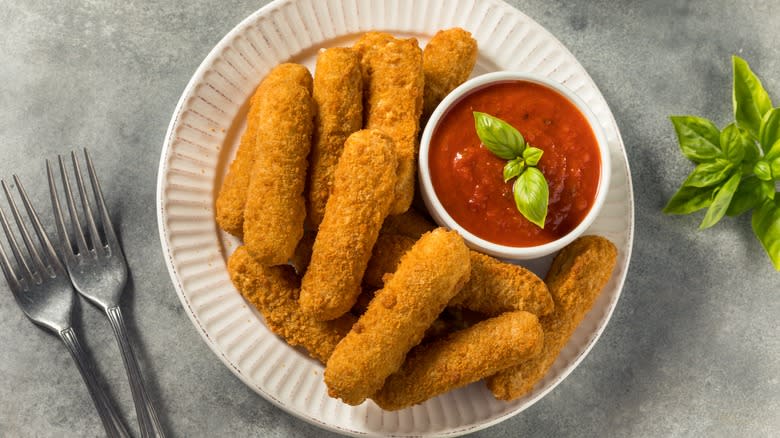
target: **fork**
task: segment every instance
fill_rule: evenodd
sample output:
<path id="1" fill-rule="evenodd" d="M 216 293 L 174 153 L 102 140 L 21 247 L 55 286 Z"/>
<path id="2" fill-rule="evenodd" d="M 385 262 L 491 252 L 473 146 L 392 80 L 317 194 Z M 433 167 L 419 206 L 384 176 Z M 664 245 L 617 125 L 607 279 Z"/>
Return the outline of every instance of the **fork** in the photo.
<path id="1" fill-rule="evenodd" d="M 119 300 L 126 284 L 128 273 L 126 261 L 110 220 L 94 167 L 88 151 L 84 149 L 88 173 L 99 219 L 103 233 L 99 233 L 96 221 L 89 201 L 81 171 L 75 152 L 71 152 L 76 182 L 82 207 L 82 213 L 86 221 L 87 236 L 85 236 L 71 189 L 69 177 L 62 156 L 58 156 L 60 172 L 75 243 L 75 251 L 68 233 L 59 200 L 51 164 L 46 161 L 51 199 L 65 264 L 75 289 L 85 298 L 106 313 L 117 341 L 128 377 L 142 437 L 163 437 L 164 433 L 153 404 L 146 389 L 127 331 L 119 304 Z"/>
<path id="2" fill-rule="evenodd" d="M 77 333 L 72 325 L 71 316 L 75 301 L 75 295 L 65 269 L 57 255 L 18 177 L 14 174 L 13 178 L 40 245 L 40 250 L 32 240 L 5 181 L 0 181 L 27 252 L 25 256 L 19 246 L 4 213 L 0 207 L 0 222 L 16 262 L 16 270 L 0 244 L 0 264 L 8 284 L 18 304 L 29 319 L 60 337 L 67 347 L 87 387 L 108 436 L 113 437 L 130 437 L 115 408 L 99 384 L 93 372 L 92 364 L 82 347 Z"/>

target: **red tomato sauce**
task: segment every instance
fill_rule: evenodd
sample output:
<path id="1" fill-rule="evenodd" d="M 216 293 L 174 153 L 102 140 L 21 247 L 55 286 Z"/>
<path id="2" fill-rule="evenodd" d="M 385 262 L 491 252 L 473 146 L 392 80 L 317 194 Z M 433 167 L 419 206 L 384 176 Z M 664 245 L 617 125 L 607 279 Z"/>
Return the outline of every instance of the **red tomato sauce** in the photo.
<path id="1" fill-rule="evenodd" d="M 462 98 L 442 118 L 432 137 L 429 153 L 429 164 L 432 181 L 437 197 L 454 220 L 476 236 L 497 244 L 519 247 L 537 246 L 556 240 L 574 229 L 585 217 L 593 205 L 600 178 L 600 157 L 596 138 L 585 116 L 562 95 L 544 86 L 524 81 L 509 81 L 483 87 Z M 537 166 L 546 178 L 549 188 L 549 204 L 544 230 L 529 221 L 517 210 L 511 190 L 515 179 L 504 183 L 502 172 L 506 161 L 492 154 L 480 141 L 476 132 L 472 111 L 484 112 L 504 120 L 519 130 L 528 144 L 543 150 L 543 154 Z"/>

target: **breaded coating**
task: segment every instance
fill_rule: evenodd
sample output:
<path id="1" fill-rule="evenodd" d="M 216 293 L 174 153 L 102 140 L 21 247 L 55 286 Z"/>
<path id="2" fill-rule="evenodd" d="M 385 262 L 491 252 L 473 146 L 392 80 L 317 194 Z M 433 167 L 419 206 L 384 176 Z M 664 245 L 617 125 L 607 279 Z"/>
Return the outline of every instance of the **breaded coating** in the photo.
<path id="1" fill-rule="evenodd" d="M 543 378 L 610 278 L 616 262 L 617 250 L 609 240 L 599 236 L 585 236 L 577 239 L 562 250 L 555 258 L 546 279 L 549 288 L 555 303 L 555 308 L 552 314 L 539 318 L 546 337 L 543 350 L 537 358 L 517 366 L 499 372 L 487 380 L 488 387 L 498 399 L 510 401 L 520 397 L 530 391 L 537 382 Z"/>
<path id="2" fill-rule="evenodd" d="M 262 314 L 268 327 L 290 345 L 304 347 L 311 357 L 326 363 L 335 347 L 351 328 L 356 319 L 351 314 L 329 322 L 320 322 L 307 317 L 301 311 L 296 299 L 299 289 L 299 279 L 290 266 L 284 265 L 272 267 L 265 267 L 253 260 L 244 246 L 240 246 L 229 258 L 228 269 L 232 282 L 246 300 L 256 307 Z"/>
<path id="3" fill-rule="evenodd" d="M 423 52 L 423 66 L 425 82 L 424 93 L 423 120 L 426 121 L 446 95 L 468 79 L 475 65 L 477 56 L 477 42 L 472 37 L 470 33 L 460 28 L 452 28 L 445 30 L 438 31 L 426 46 Z"/>
<path id="4" fill-rule="evenodd" d="M 553 301 L 548 288 L 540 278 L 530 271 L 521 266 L 503 262 L 484 254 L 474 251 L 470 251 L 472 271 L 471 279 L 460 293 L 450 302 L 449 306 L 464 308 L 492 316 L 514 310 L 523 310 L 539 316 L 547 315 L 553 311 Z"/>
<path id="5" fill-rule="evenodd" d="M 419 121 L 421 116 L 424 84 L 422 61 L 422 52 L 415 38 L 397 39 L 387 33 L 367 32 L 353 45 L 360 56 L 364 90 L 364 126 L 368 128 L 381 129 L 394 140 L 399 155 L 398 183 L 396 189 L 395 201 L 390 214 L 400 214 L 409 209 L 413 198 L 416 178 L 416 156 L 418 148 Z"/>
<path id="6" fill-rule="evenodd" d="M 394 271 L 402 255 L 411 248 L 415 240 L 419 239 L 423 234 L 437 228 L 413 208 L 404 213 L 399 215 L 388 216 L 385 220 L 380 231 L 378 242 L 383 240 L 382 236 L 387 235 L 390 242 L 374 245 L 383 247 L 382 256 L 372 255 L 364 277 L 369 279 L 363 281 L 375 288 L 381 288 L 383 283 L 382 276 L 386 273 Z M 316 232 L 306 229 L 303 236 L 299 242 L 294 254 L 290 261 L 299 275 L 303 275 L 310 263 Z M 400 239 L 399 246 L 391 251 L 393 239 Z M 384 268 L 391 263 L 392 269 Z M 397 238 L 393 235 L 402 235 Z"/>
<path id="7" fill-rule="evenodd" d="M 303 276 L 305 273 L 311 260 L 313 248 L 317 233 L 311 230 L 304 230 L 304 233 L 297 246 L 293 255 L 290 260 L 290 264 L 294 267 L 299 276 Z"/>
<path id="8" fill-rule="evenodd" d="M 423 234 L 436 228 L 435 225 L 414 209 L 410 209 L 401 214 L 388 216 L 383 224 L 380 234 L 400 234 L 415 239 L 419 239 Z"/>
<path id="9" fill-rule="evenodd" d="M 385 275 L 391 276 L 398 266 L 403 256 L 413 247 L 415 240 L 409 237 L 396 234 L 380 234 L 372 251 L 372 255 L 368 262 L 363 279 L 363 283 L 375 288 L 382 288 L 384 284 L 384 279 Z"/>
<path id="10" fill-rule="evenodd" d="M 241 137 L 237 152 L 223 181 L 215 203 L 215 216 L 218 226 L 223 230 L 242 239 L 243 233 L 244 206 L 246 202 L 247 190 L 252 166 L 254 162 L 254 153 L 257 130 L 259 120 L 257 100 L 262 88 L 258 87 L 250 100 L 250 105 L 247 117 L 246 128 Z"/>
<path id="11" fill-rule="evenodd" d="M 530 271 L 518 265 L 502 262 L 494 258 L 475 251 L 470 251 L 471 269 L 471 276 L 469 281 L 463 288 L 450 302 L 448 306 L 468 309 L 490 316 L 494 316 L 508 311 L 523 310 L 541 317 L 553 311 L 553 301 L 548 288 L 542 280 Z M 390 234 L 381 234 L 374 248 L 364 276 L 364 283 L 374 287 L 382 287 L 384 276 L 393 272 L 404 254 L 413 246 L 414 240 L 405 236 Z"/>
<path id="12" fill-rule="evenodd" d="M 254 162 L 251 173 L 244 216 L 244 240 L 248 250 L 259 263 L 269 266 L 287 263 L 303 233 L 303 226 L 306 214 L 303 193 L 306 179 L 307 159 L 311 144 L 314 106 L 311 95 L 311 86 L 303 86 L 292 75 L 280 79 L 274 87 L 265 87 L 257 102 L 260 116 Z M 308 73 L 302 65 L 296 67 Z"/>
<path id="13" fill-rule="evenodd" d="M 359 404 L 379 390 L 388 376 L 400 369 L 409 350 L 420 342 L 426 330 L 437 317 L 450 299 L 468 279 L 470 269 L 468 250 L 460 236 L 455 232 L 440 228 L 424 235 L 404 257 L 392 278 L 370 303 L 368 308 L 344 339 L 337 346 L 327 364 L 324 376 L 329 395 L 351 405 Z"/>
<path id="14" fill-rule="evenodd" d="M 305 87 L 311 87 L 312 80 L 307 70 L 296 64 L 281 64 L 270 72 L 257 88 L 250 100 L 250 103 L 245 130 L 241 137 L 236 155 L 222 184 L 215 203 L 217 224 L 225 231 L 240 238 L 243 234 L 244 209 L 245 207 L 250 176 L 255 159 L 256 139 L 261 116 L 259 112 L 258 99 L 263 93 L 263 89 L 276 86 L 280 81 L 293 81 Z"/>
<path id="15" fill-rule="evenodd" d="M 363 89 L 359 58 L 356 52 L 349 48 L 336 47 L 324 50 L 318 54 L 314 77 L 313 96 L 316 108 L 315 114 L 313 142 L 310 158 L 307 214 L 315 230 L 322 221 L 327 200 L 332 188 L 333 174 L 347 137 L 354 132 L 361 129 L 363 120 L 362 93 Z"/>
<path id="16" fill-rule="evenodd" d="M 398 161 L 393 142 L 387 135 L 378 130 L 362 130 L 351 135 L 345 143 L 343 152 L 335 171 L 333 189 L 326 206 L 325 213 L 314 243 L 311 261 L 303 278 L 300 300 L 301 307 L 306 313 L 319 320 L 329 320 L 339 317 L 350 310 L 360 292 L 361 280 L 383 221 L 389 212 L 397 179 L 396 170 Z"/>
<path id="17" fill-rule="evenodd" d="M 443 393 L 482 379 L 508 367 L 515 366 L 539 354 L 542 348 L 544 334 L 536 316 L 526 312 L 518 311 L 505 313 L 478 323 L 472 327 L 456 332 L 441 340 L 414 348 L 408 355 L 401 369 L 387 378 L 381 390 L 371 397 L 382 409 L 394 411 L 415 405 Z"/>

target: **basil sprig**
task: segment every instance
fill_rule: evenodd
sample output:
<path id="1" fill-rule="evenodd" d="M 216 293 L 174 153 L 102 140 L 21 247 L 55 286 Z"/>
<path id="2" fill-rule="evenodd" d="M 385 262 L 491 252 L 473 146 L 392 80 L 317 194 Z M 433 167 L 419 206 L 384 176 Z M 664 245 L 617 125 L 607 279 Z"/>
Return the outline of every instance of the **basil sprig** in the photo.
<path id="1" fill-rule="evenodd" d="M 697 165 L 662 211 L 667 214 L 688 214 L 707 208 L 700 230 L 712 227 L 725 215 L 737 216 L 752 210 L 752 230 L 767 253 L 776 270 L 780 271 L 780 196 L 775 196 L 780 175 L 780 108 L 773 108 L 770 97 L 758 78 L 743 59 L 733 55 L 732 61 L 734 75 L 732 96 L 735 122 L 728 125 L 721 131 L 709 120 L 694 116 L 671 116 L 671 121 L 677 134 L 681 153 Z"/>
<path id="2" fill-rule="evenodd" d="M 503 178 L 505 182 L 517 177 L 513 185 L 514 201 L 519 212 L 528 220 L 543 229 L 547 215 L 549 198 L 549 190 L 547 182 L 541 171 L 536 167 L 543 154 L 541 149 L 528 145 L 520 132 L 515 128 L 503 120 L 482 112 L 473 112 L 477 134 L 483 145 L 495 155 L 508 161 L 503 170 Z"/>

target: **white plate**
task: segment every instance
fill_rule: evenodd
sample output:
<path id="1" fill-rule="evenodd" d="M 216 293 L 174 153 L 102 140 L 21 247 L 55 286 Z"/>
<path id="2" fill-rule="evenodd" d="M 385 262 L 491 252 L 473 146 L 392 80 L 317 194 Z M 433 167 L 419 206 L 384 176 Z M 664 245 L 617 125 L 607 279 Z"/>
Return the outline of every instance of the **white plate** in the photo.
<path id="1" fill-rule="evenodd" d="M 625 151 L 612 112 L 590 77 L 569 51 L 545 29 L 525 15 L 499 0 L 278 0 L 255 12 L 227 34 L 204 60 L 188 84 L 174 112 L 165 141 L 159 169 L 157 205 L 160 236 L 167 266 L 183 307 L 204 340 L 232 372 L 261 395 L 288 412 L 321 427 L 345 434 L 386 436 L 431 435 L 459 435 L 492 425 L 522 411 L 545 395 L 574 369 L 599 337 L 615 308 L 627 271 L 633 239 L 633 196 Z M 275 65 L 284 61 L 300 62 L 313 69 L 318 48 L 351 44 L 361 31 L 382 30 L 402 36 L 416 36 L 423 45 L 436 30 L 458 26 L 468 29 L 479 42 L 479 55 L 474 75 L 496 70 L 517 70 L 546 76 L 563 83 L 580 96 L 593 110 L 607 134 L 612 160 L 612 180 L 606 205 L 589 231 L 611 239 L 619 248 L 617 266 L 611 280 L 546 377 L 527 396 L 510 403 L 495 400 L 481 381 L 401 412 L 384 412 L 370 401 L 353 408 L 327 396 L 322 377 L 323 367 L 269 332 L 258 313 L 246 303 L 231 284 L 226 269 L 226 259 L 237 243 L 217 230 L 212 209 L 216 192 L 237 146 L 246 112 L 246 104 L 256 84 Z M 540 260 L 531 267 L 544 273 L 550 260 Z"/>

